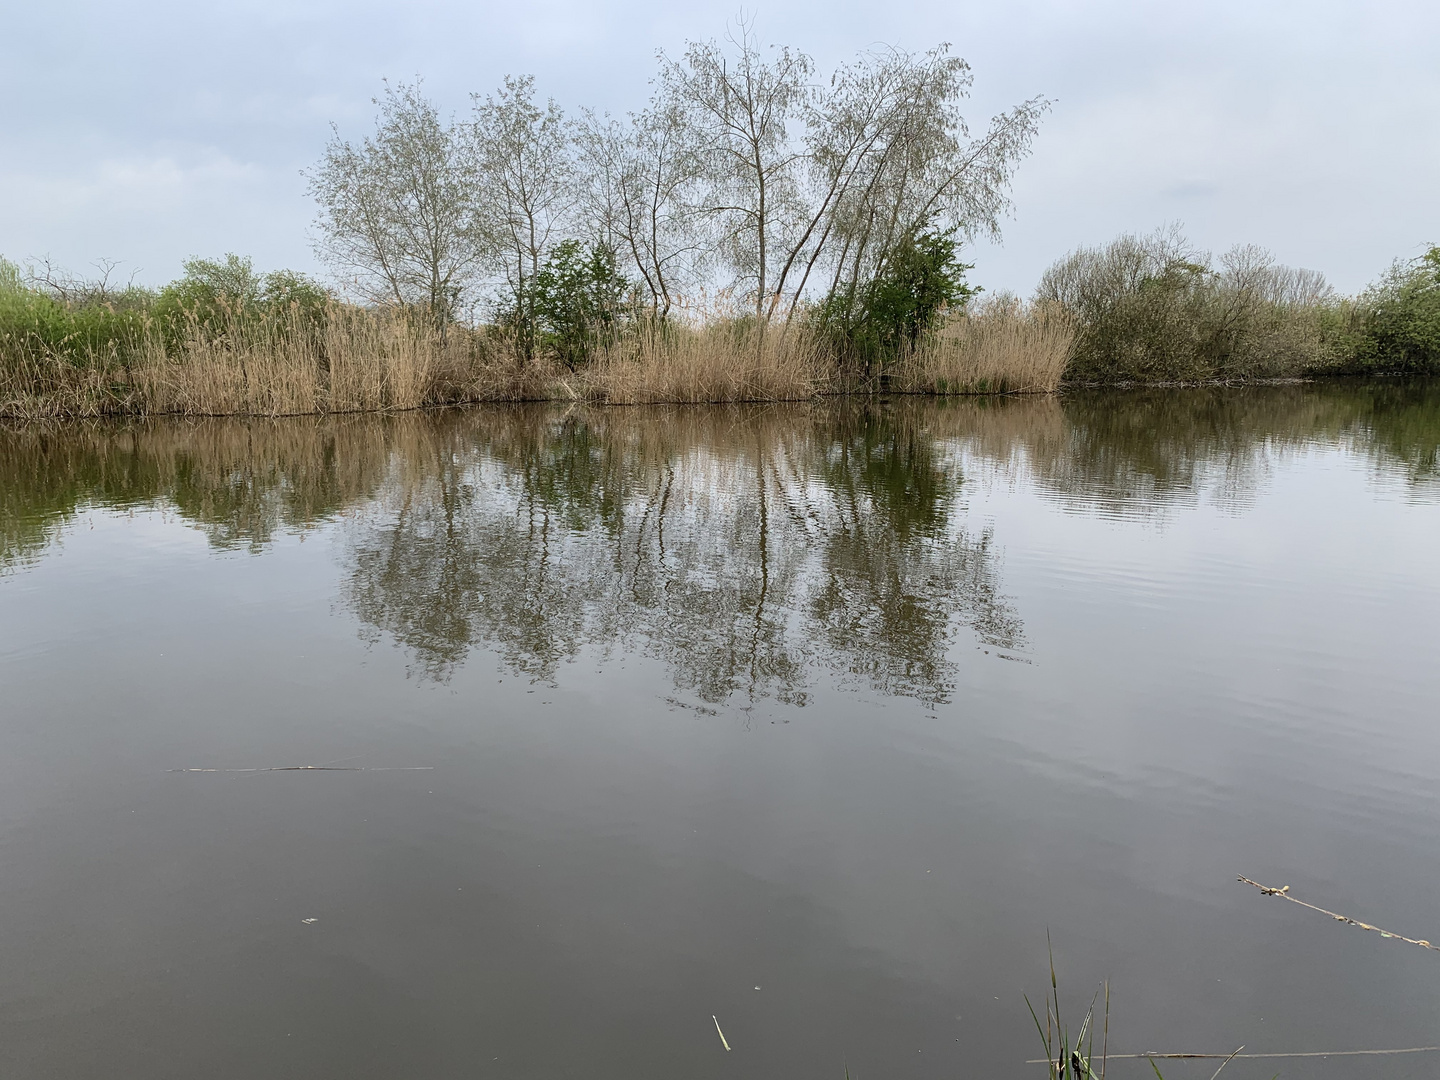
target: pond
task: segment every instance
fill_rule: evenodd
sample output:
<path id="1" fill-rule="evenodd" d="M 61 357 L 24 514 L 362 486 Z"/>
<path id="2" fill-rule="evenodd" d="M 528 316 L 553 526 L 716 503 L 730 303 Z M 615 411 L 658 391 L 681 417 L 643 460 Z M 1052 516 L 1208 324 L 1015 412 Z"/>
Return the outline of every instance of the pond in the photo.
<path id="1" fill-rule="evenodd" d="M 850 401 L 710 409 L 479 408 L 412 415 L 25 426 L 0 430 L 0 1052 L 7 1078 L 312 1077 L 912 1078 L 1044 1075 L 1027 1005 L 1048 990 L 1047 934 L 1072 1023 L 1108 978 L 1111 1051 L 1279 1052 L 1432 1046 L 1440 1003 L 1440 956 L 1258 893 L 1239 874 L 1405 936 L 1440 939 L 1440 383 L 1371 383 L 1067 394 L 1057 398 Z M 1356 1060 L 1234 1061 L 1230 1076 L 1351 1077 Z M 1367 1076 L 1433 1076 L 1436 1054 L 1361 1059 Z M 1216 1062 L 1175 1062 L 1166 1077 L 1210 1076 Z M 1111 1063 L 1116 1077 L 1154 1075 L 1134 1060 Z"/>

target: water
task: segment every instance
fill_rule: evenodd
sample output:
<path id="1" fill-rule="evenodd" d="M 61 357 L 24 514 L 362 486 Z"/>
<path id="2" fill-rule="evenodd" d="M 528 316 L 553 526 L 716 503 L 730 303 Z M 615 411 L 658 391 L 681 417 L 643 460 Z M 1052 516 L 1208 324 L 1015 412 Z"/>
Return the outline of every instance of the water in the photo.
<path id="1" fill-rule="evenodd" d="M 1111 980 L 1111 1050 L 1255 1052 L 1403 1047 L 1440 1043 L 1440 956 L 1259 895 L 1239 873 L 1404 934 L 1440 939 L 1440 559 L 1440 386 L 1430 383 L 1095 395 L 1008 402 L 897 402 L 707 410 L 482 409 L 418 416 L 34 427 L 0 431 L 0 1051 L 5 1077 L 776 1077 L 1040 1076 L 1023 994 L 1045 992 L 1049 932 L 1068 1010 Z M 1353 1061 L 1232 1063 L 1233 1077 L 1433 1076 L 1435 1055 Z M 344 771 L 183 772 L 325 764 Z M 1215 1063 L 1175 1063 L 1167 1077 L 1209 1076 Z"/>

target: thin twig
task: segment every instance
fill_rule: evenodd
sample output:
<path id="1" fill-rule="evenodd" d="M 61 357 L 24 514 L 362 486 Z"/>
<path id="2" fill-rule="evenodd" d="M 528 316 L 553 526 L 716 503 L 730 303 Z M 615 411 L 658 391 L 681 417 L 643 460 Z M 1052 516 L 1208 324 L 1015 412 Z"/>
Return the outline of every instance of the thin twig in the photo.
<path id="1" fill-rule="evenodd" d="M 1217 1080 L 1218 1076 L 1223 1070 L 1244 1048 L 1243 1043 L 1236 1051 L 1226 1058 L 1212 1075 L 1211 1080 Z"/>
<path id="2" fill-rule="evenodd" d="M 1151 1059 L 1160 1060 L 1183 1059 L 1210 1059 L 1215 1060 L 1252 1059 L 1314 1058 L 1393 1055 L 1440 1051 L 1440 1046 L 1423 1046 L 1414 1048 L 1315 1052 L 1307 1052 L 1234 1054 L 1170 1053 L 1149 1052 L 1111 1055 L 1117 1059 Z M 1027 1059 L 1026 1064 L 1048 1063 L 1048 1059 Z"/>
<path id="3" fill-rule="evenodd" d="M 297 766 L 258 768 L 183 768 L 166 770 L 173 773 L 254 773 L 280 771 L 433 771 L 434 767 L 427 766 L 413 767 L 353 767 L 303 765 Z"/>
<path id="4" fill-rule="evenodd" d="M 1288 894 L 1289 885 L 1274 889 L 1242 876 L 1237 881 L 1250 884 L 1260 890 L 1264 895 L 1277 896 L 1306 908 L 1325 914 L 1338 921 L 1364 929 L 1380 933 L 1382 937 L 1396 939 L 1435 951 L 1440 951 L 1440 947 L 1422 939 L 1413 939 L 1400 935 L 1303 901 Z"/>

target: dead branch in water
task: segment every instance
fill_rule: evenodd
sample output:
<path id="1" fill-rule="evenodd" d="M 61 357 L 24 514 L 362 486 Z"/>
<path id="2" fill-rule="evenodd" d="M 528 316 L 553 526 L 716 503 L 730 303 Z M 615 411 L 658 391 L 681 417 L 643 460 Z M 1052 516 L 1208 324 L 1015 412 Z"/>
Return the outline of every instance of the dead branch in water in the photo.
<path id="1" fill-rule="evenodd" d="M 1242 876 L 1237 881 L 1252 885 L 1268 896 L 1277 896 L 1300 905 L 1311 910 L 1325 914 L 1337 921 L 1379 933 L 1382 937 L 1395 939 L 1436 951 L 1440 951 L 1440 946 L 1434 945 L 1427 940 L 1409 938 L 1403 935 L 1390 932 L 1369 924 L 1306 902 L 1288 894 L 1289 885 L 1278 888 L 1268 887 Z"/>
<path id="2" fill-rule="evenodd" d="M 1412 1048 L 1311 1052 L 1210 1054 L 1196 1053 L 1166 1053 L 1150 1052 L 1109 1055 L 1109 1059 L 1144 1059 L 1153 1060 L 1208 1059 L 1212 1060 L 1306 1058 L 1373 1056 L 1393 1055 L 1440 1051 L 1440 1046 L 1423 1046 Z M 1047 1059 L 1028 1059 L 1025 1064 L 1047 1063 Z"/>

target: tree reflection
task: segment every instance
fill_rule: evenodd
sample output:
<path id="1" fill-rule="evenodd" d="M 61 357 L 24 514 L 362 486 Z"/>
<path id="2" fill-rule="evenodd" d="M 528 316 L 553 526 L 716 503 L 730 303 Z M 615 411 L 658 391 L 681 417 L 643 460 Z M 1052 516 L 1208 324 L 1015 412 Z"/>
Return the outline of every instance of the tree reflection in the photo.
<path id="1" fill-rule="evenodd" d="M 1297 384 L 1244 388 L 1211 387 L 1186 390 L 1085 391 L 1062 398 L 1066 437 L 1033 460 L 1046 483 L 1077 505 L 1152 502 L 1192 497 L 1207 488 L 1226 501 L 1244 503 L 1253 497 L 1277 456 L 1338 445 L 1367 460 L 1378 470 L 1401 472 L 1413 487 L 1428 486 L 1440 478 L 1440 381 L 1371 380 L 1322 384 Z"/>
<path id="2" fill-rule="evenodd" d="M 39 555 L 73 516 L 85 509 L 124 510 L 166 509 L 203 531 L 213 546 L 262 551 L 280 531 L 310 528 L 368 497 L 385 474 L 387 453 L 400 442 L 407 425 L 382 418 L 158 421 L 119 423 L 87 422 L 0 427 L 0 570 Z"/>
<path id="3" fill-rule="evenodd" d="M 446 680 L 478 645 L 497 652 L 513 670 L 546 679 L 588 650 L 646 654 L 665 664 L 679 690 L 708 702 L 771 697 L 802 703 L 822 675 L 933 703 L 952 694 L 951 646 L 964 633 L 1003 649 L 1022 644 L 1022 623 L 1001 589 L 997 542 L 964 514 L 960 466 L 1018 477 L 1074 512 L 1148 514 L 1209 494 L 1245 506 L 1278 455 L 1338 446 L 1427 499 L 1440 489 L 1440 382 L 1373 381 L 1255 388 L 1084 393 L 1026 399 L 850 401 L 774 407 L 663 409 L 507 407 L 392 416 L 0 426 L 0 573 L 38 558 L 77 514 L 90 509 L 171 511 L 219 548 L 264 552 L 277 536 L 343 520 L 345 601 L 372 639 L 388 635 L 404 645 L 427 678 Z"/>
<path id="4" fill-rule="evenodd" d="M 587 646 L 634 648 L 664 661 L 679 688 L 709 702 L 768 696 L 803 703 L 817 667 L 932 703 L 946 700 L 954 681 L 947 653 L 958 627 L 970 625 L 995 645 L 1018 645 L 1021 624 L 998 589 L 996 547 L 988 533 L 970 534 L 954 513 L 959 479 L 908 413 L 876 408 L 840 410 L 789 407 L 766 411 L 578 413 L 562 417 L 517 411 L 475 425 L 473 441 L 459 440 L 435 472 L 394 478 L 381 498 L 389 511 L 356 525 L 349 596 L 360 619 L 407 645 L 428 677 L 444 679 L 478 642 L 498 650 L 514 668 L 544 679 Z"/>

